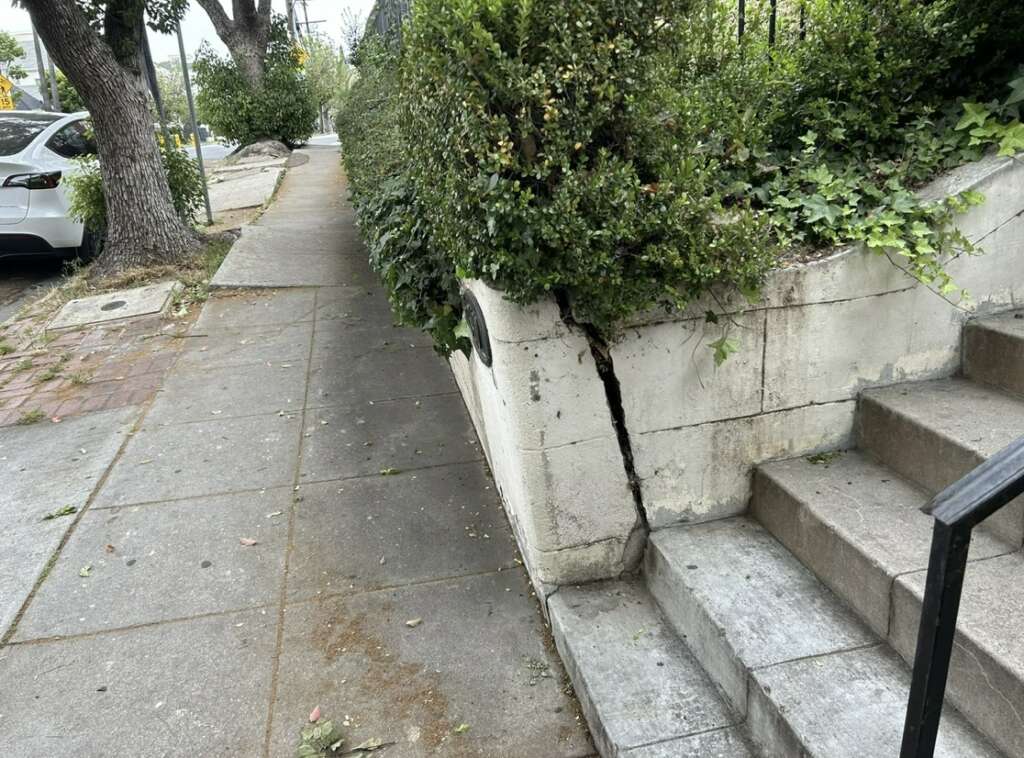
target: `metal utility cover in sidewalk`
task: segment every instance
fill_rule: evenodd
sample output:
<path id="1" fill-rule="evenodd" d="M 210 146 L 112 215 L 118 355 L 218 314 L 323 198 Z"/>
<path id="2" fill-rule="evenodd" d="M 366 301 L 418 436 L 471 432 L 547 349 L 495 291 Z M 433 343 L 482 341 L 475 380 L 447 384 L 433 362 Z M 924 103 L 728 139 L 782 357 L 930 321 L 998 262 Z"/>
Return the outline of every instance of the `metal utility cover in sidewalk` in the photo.
<path id="1" fill-rule="evenodd" d="M 112 292 L 86 298 L 72 300 L 65 304 L 48 325 L 47 330 L 54 331 L 80 328 L 98 324 L 119 321 L 135 317 L 162 313 L 169 305 L 174 292 L 182 285 L 178 282 L 170 281 L 142 287 Z"/>

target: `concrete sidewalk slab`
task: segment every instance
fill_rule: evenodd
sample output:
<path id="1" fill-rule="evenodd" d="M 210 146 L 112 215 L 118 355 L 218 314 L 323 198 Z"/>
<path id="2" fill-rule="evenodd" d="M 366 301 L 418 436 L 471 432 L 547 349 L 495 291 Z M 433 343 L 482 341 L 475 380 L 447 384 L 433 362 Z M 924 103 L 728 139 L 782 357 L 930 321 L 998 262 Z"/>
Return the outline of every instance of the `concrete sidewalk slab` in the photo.
<path id="1" fill-rule="evenodd" d="M 455 394 L 323 408 L 309 411 L 306 415 L 304 447 L 300 473 L 302 481 L 316 481 L 356 476 L 374 476 L 385 470 L 406 470 L 481 460 L 483 456 L 460 395 Z"/>
<path id="2" fill-rule="evenodd" d="M 291 487 L 265 491 L 87 512 L 18 627 L 16 641 L 85 633 L 272 604 L 276 600 L 284 570 L 288 527 L 287 512 L 292 496 Z M 255 539 L 257 545 L 242 545 L 240 539 Z M 85 566 L 91 567 L 86 577 L 80 574 Z"/>
<path id="3" fill-rule="evenodd" d="M 346 594 L 514 567 L 515 550 L 483 465 L 479 462 L 354 480 L 303 485 L 296 515 L 293 552 L 290 563 L 288 600 L 293 601 L 333 594 Z"/>
<path id="4" fill-rule="evenodd" d="M 160 314 L 167 309 L 176 290 L 182 288 L 180 283 L 171 281 L 71 300 L 64 305 L 47 325 L 47 331 L 57 331 L 87 327 L 98 324 L 121 321 L 141 316 Z"/>
<path id="5" fill-rule="evenodd" d="M 211 333 L 215 331 L 245 329 L 287 325 L 314 320 L 314 304 L 319 298 L 318 290 L 312 288 L 276 291 L 266 290 L 224 296 L 212 299 L 205 304 L 193 330 L 195 334 Z"/>
<path id="6" fill-rule="evenodd" d="M 445 361 L 430 348 L 409 348 L 395 351 L 370 351 L 350 358 L 342 354 L 336 354 L 313 361 L 308 395 L 310 407 L 318 407 L 363 401 L 367 402 L 446 394 L 458 391 L 451 373 Z"/>
<path id="7" fill-rule="evenodd" d="M 45 520 L 46 515 L 71 507 L 77 512 L 84 508 L 103 474 L 114 459 L 138 413 L 137 409 L 131 408 L 83 416 L 61 424 L 45 422 L 29 427 L 7 427 L 0 430 L 0 591 L 0 639 L 5 635 L 63 537 L 74 521 L 73 515 Z"/>
<path id="8" fill-rule="evenodd" d="M 69 517 L 27 526 L 5 526 L 0 537 L 0 638 L 5 636 L 60 543 L 73 521 Z"/>
<path id="9" fill-rule="evenodd" d="M 390 304 L 382 291 L 378 288 L 352 287 L 341 286 L 337 287 L 322 287 L 317 290 L 316 309 L 317 321 L 340 320 L 350 325 L 392 325 L 394 318 Z"/>
<path id="10" fill-rule="evenodd" d="M 295 255 L 278 250 L 272 255 L 258 249 L 238 252 L 231 252 L 211 282 L 212 288 L 275 288 L 350 285 L 361 286 L 373 286 L 376 277 L 367 269 L 353 268 L 345 257 L 336 253 L 326 253 Z"/>
<path id="11" fill-rule="evenodd" d="M 212 210 L 216 214 L 231 210 L 262 206 L 272 195 L 284 171 L 284 167 L 269 167 L 237 174 L 221 174 L 222 181 L 209 184 L 209 197 Z"/>
<path id="12" fill-rule="evenodd" d="M 297 445 L 301 424 L 298 414 L 277 414 L 169 426 L 148 426 L 139 431 L 128 445 L 117 467 L 111 472 L 95 503 L 98 508 L 293 485 L 298 455 Z"/>
<path id="13" fill-rule="evenodd" d="M 61 641 L 10 646 L 0 652 L 0 681 L 4 682 L 3 708 L 0 712 L 0 755 L 57 758 L 83 758 L 87 756 L 259 756 L 263 746 L 276 631 L 276 614 L 252 611 Z"/>
<path id="14" fill-rule="evenodd" d="M 178 359 L 176 366 L 177 370 L 207 370 L 258 364 L 284 367 L 290 363 L 309 360 L 313 328 L 311 321 L 285 325 L 261 326 L 240 330 L 216 330 L 205 334 L 197 330 L 187 342 Z"/>
<path id="15" fill-rule="evenodd" d="M 312 360 L 317 363 L 343 366 L 359 358 L 370 354 L 401 351 L 410 348 L 432 348 L 433 344 L 428 336 L 417 330 L 389 325 L 363 324 L 343 324 L 336 323 L 327 328 L 320 328 L 315 335 L 312 346 Z"/>
<path id="16" fill-rule="evenodd" d="M 261 363 L 206 369 L 184 369 L 173 373 L 158 393 L 147 416 L 147 425 L 174 424 L 220 418 L 225 419 L 262 414 L 289 413 L 301 411 L 305 397 L 307 365 L 302 359 L 293 362 L 274 364 Z"/>
<path id="17" fill-rule="evenodd" d="M 382 592 L 288 606 L 285 615 L 284 642 L 272 728 L 271 756 L 290 756 L 297 735 L 311 709 L 318 704 L 325 716 L 345 722 L 346 745 L 374 738 L 397 743 L 382 754 L 412 758 L 424 756 L 491 756 L 565 758 L 592 755 L 592 749 L 578 723 L 572 701 L 564 694 L 558 660 L 535 626 L 537 610 L 521 569 Z M 422 617 L 422 624 L 410 629 L 405 621 Z"/>

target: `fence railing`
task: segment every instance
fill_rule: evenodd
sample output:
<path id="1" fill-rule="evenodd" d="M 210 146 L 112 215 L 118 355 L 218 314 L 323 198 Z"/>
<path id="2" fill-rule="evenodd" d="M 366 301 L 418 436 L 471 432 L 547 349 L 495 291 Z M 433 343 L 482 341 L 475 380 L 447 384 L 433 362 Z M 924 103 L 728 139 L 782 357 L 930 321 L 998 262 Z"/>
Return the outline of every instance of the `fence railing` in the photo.
<path id="1" fill-rule="evenodd" d="M 383 38 L 401 41 L 402 23 L 410 13 L 412 0 L 376 0 L 367 22 L 367 30 L 372 29 Z M 791 0 L 784 3 L 784 10 L 792 13 L 798 17 L 799 39 L 805 39 L 807 31 L 807 13 L 805 0 Z M 767 0 L 769 5 L 768 26 L 768 40 L 771 45 L 776 42 L 780 11 L 779 0 Z M 737 0 L 737 34 L 740 39 L 747 33 L 747 8 L 748 0 Z"/>
<path id="2" fill-rule="evenodd" d="M 402 23 L 411 11 L 411 0 L 377 0 L 368 18 L 367 25 L 367 30 L 372 29 L 385 40 L 395 39 L 400 44 L 402 32 Z"/>
<path id="3" fill-rule="evenodd" d="M 1024 492 L 1024 438 L 1020 438 L 936 496 L 926 510 L 931 513 L 935 521 L 901 754 L 901 758 L 933 758 L 954 642 L 971 537 L 974 528 Z"/>

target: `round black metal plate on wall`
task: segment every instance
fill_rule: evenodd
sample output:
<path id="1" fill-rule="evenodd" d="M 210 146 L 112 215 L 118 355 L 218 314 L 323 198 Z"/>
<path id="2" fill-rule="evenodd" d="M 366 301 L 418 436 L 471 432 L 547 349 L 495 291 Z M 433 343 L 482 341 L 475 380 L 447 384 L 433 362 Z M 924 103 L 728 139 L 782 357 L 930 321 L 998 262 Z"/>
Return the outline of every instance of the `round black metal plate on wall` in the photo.
<path id="1" fill-rule="evenodd" d="M 489 335 L 483 312 L 474 294 L 468 290 L 463 290 L 463 296 L 464 316 L 470 328 L 471 340 L 475 351 L 482 364 L 487 367 L 491 367 L 493 360 Z"/>

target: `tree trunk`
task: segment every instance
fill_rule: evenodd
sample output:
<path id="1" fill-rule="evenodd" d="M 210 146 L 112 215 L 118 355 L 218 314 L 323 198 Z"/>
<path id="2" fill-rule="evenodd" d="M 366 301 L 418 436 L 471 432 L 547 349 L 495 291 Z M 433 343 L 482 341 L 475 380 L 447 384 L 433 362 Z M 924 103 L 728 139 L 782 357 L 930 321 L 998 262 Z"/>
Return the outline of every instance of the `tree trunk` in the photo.
<path id="1" fill-rule="evenodd" d="M 258 7 L 254 0 L 232 0 L 233 18 L 229 18 L 219 0 L 197 0 L 206 11 L 219 37 L 228 49 L 232 59 L 246 81 L 255 93 L 262 89 L 265 70 L 265 59 L 271 35 L 272 20 L 270 0 L 259 0 Z"/>
<path id="2" fill-rule="evenodd" d="M 200 245 L 196 233 L 175 211 L 151 120 L 140 73 L 137 69 L 126 68 L 115 56 L 114 49 L 127 50 L 124 39 L 112 46 L 91 30 L 84 15 L 74 0 L 25 0 L 24 5 L 29 11 L 40 35 L 67 78 L 80 94 L 91 114 L 98 148 L 107 209 L 108 226 L 106 244 L 96 265 L 99 272 L 108 273 L 152 265 L 181 263 L 193 255 Z"/>

